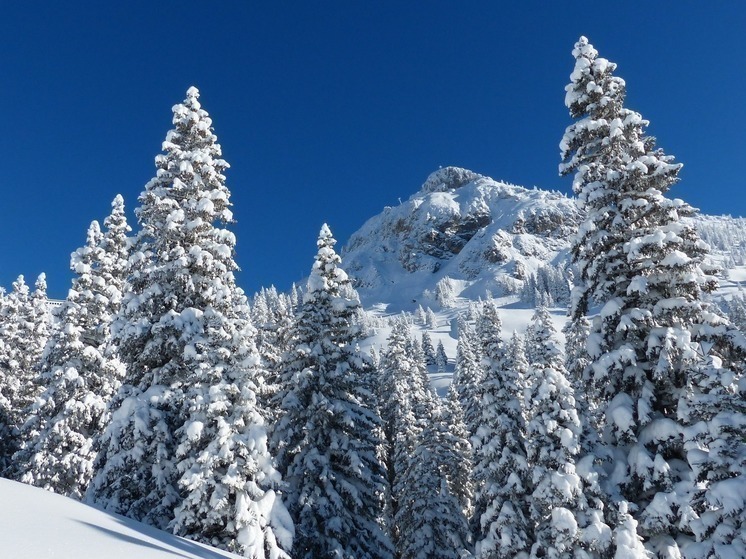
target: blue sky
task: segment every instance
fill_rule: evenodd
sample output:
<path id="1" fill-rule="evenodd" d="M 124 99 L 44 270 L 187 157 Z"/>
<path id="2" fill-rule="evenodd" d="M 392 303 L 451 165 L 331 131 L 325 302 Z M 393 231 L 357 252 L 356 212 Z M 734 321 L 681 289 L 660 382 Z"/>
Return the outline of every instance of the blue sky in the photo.
<path id="1" fill-rule="evenodd" d="M 586 35 L 603 56 L 619 64 L 616 74 L 628 82 L 628 105 L 649 120 L 660 147 L 685 165 L 674 194 L 706 212 L 746 216 L 742 165 L 746 151 L 746 71 L 746 4 L 742 2 L 386 2 L 183 2 L 6 2 L 0 22 L 0 106 L 2 111 L 0 233 L 0 285 L 7 287 L 20 272 L 32 281 L 41 270 L 47 273 L 52 297 L 64 297 L 69 284 L 68 255 L 83 242 L 89 221 L 107 216 L 111 199 L 121 192 L 131 213 L 139 193 L 154 173 L 153 161 L 170 126 L 171 107 L 182 100 L 189 85 L 198 86 L 229 164 L 228 185 L 233 194 L 241 285 L 250 293 L 270 283 L 285 289 L 308 273 L 320 224 L 327 221 L 341 244 L 371 216 L 415 192 L 430 172 L 441 166 L 456 165 L 517 184 L 569 191 L 570 178 L 558 178 L 559 141 L 570 120 L 564 105 L 564 87 L 574 64 L 570 52 L 579 35 Z"/>

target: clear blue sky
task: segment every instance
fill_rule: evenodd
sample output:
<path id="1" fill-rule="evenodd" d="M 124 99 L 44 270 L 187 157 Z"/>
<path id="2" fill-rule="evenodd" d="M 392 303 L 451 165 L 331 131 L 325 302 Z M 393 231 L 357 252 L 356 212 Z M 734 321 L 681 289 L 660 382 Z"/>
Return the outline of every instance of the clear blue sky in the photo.
<path id="1" fill-rule="evenodd" d="M 746 215 L 742 166 L 746 153 L 746 2 L 391 2 L 150 2 L 72 2 L 6 2 L 0 20 L 1 133 L 0 284 L 7 288 L 20 272 L 32 281 L 41 270 L 47 272 L 52 297 L 64 297 L 69 283 L 69 253 L 84 242 L 88 222 L 107 216 L 111 199 L 121 192 L 131 213 L 139 193 L 154 172 L 153 159 L 170 127 L 171 107 L 182 100 L 189 85 L 198 86 L 229 164 L 228 185 L 233 194 L 241 283 L 249 293 L 272 283 L 283 289 L 309 272 L 320 224 L 327 221 L 341 244 L 369 217 L 415 192 L 430 172 L 441 166 L 456 165 L 517 184 L 569 191 L 569 179 L 557 177 L 560 137 L 570 121 L 563 103 L 564 87 L 574 64 L 570 52 L 579 35 L 586 34 L 602 56 L 618 63 L 617 74 L 628 82 L 628 106 L 642 113 L 661 146 L 685 165 L 674 194 L 707 212 Z"/>

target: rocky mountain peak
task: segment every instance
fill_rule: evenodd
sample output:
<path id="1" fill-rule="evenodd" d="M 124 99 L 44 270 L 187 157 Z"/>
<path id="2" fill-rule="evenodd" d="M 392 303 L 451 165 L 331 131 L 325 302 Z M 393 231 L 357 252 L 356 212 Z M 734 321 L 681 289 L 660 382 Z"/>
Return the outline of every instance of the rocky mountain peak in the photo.
<path id="1" fill-rule="evenodd" d="M 342 252 L 344 267 L 353 278 L 364 302 L 368 304 L 386 301 L 392 309 L 406 310 L 413 303 L 435 295 L 443 281 L 450 284 L 457 296 L 472 297 L 518 293 L 528 275 L 544 264 L 565 262 L 569 236 L 579 223 L 579 213 L 574 202 L 562 194 L 510 185 L 459 167 L 444 167 L 431 174 L 417 193 L 398 206 L 385 208 L 382 213 L 370 219 L 351 238 Z"/>

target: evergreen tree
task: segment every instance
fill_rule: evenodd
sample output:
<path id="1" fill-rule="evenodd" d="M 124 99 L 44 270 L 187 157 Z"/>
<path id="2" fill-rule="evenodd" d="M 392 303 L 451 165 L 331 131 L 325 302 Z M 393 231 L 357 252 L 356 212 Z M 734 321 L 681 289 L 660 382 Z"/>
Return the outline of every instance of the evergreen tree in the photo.
<path id="1" fill-rule="evenodd" d="M 108 420 L 107 404 L 118 389 L 123 373 L 121 363 L 115 358 L 107 358 L 108 334 L 109 326 L 117 307 L 111 300 L 120 301 L 123 276 L 114 279 L 111 268 L 105 269 L 107 254 L 98 222 L 94 221 L 89 228 L 86 244 L 71 255 L 71 269 L 77 274 L 67 297 L 57 315 L 58 326 L 54 331 L 40 360 L 38 383 L 42 392 L 28 410 L 27 419 L 21 429 L 23 442 L 22 448 L 14 457 L 22 481 L 80 500 L 85 493 L 93 473 L 93 462 L 96 455 L 96 443 Z M 121 229 L 126 231 L 126 221 Z"/>
<path id="2" fill-rule="evenodd" d="M 114 400 L 112 421 L 104 435 L 89 499 L 114 512 L 202 541 L 254 557 L 281 556 L 290 543 L 286 514 L 273 489 L 280 480 L 267 451 L 264 421 L 256 409 L 257 358 L 245 295 L 235 284 L 234 235 L 223 227 L 233 221 L 223 170 L 227 169 L 208 114 L 200 107 L 197 88 L 189 88 L 185 102 L 173 107 L 173 127 L 163 145 L 165 153 L 156 157 L 157 175 L 146 186 L 136 212 L 141 228 L 135 240 L 129 273 L 129 288 L 112 329 L 118 351 L 127 369 L 124 383 Z"/>
<path id="3" fill-rule="evenodd" d="M 498 366 L 505 357 L 502 339 L 501 340 L 502 325 L 497 306 L 491 298 L 483 304 L 481 312 L 477 319 L 477 333 L 479 340 L 481 350 L 480 354 L 486 362 L 487 367 Z"/>
<path id="4" fill-rule="evenodd" d="M 401 494 L 409 489 L 404 475 L 409 465 L 410 458 L 417 444 L 418 436 L 431 419 L 433 397 L 429 390 L 429 381 L 427 377 L 424 356 L 411 337 L 408 323 L 404 317 L 399 317 L 394 324 L 380 363 L 380 374 L 379 393 L 381 415 L 383 422 L 386 446 L 386 464 L 391 491 L 389 509 L 391 517 L 395 517 L 398 512 Z M 392 535 L 398 551 L 400 540 L 397 522 L 392 527 Z"/>
<path id="5" fill-rule="evenodd" d="M 514 334 L 508 347 L 506 359 L 487 368 L 485 377 L 479 390 L 481 416 L 478 429 L 473 439 L 475 503 L 472 525 L 476 543 L 476 556 L 481 559 L 505 559 L 525 556 L 531 548 L 533 533 L 528 510 L 528 496 L 532 490 L 530 472 L 526 456 L 526 450 L 523 396 L 527 366 L 522 339 Z"/>
<path id="6" fill-rule="evenodd" d="M 399 533 L 397 548 L 398 556 L 404 559 L 458 559 L 468 553 L 468 524 L 460 501 L 453 491 L 453 486 L 449 481 L 445 465 L 451 462 L 453 449 L 451 434 L 442 408 L 433 412 L 433 419 L 418 435 L 414 451 L 409 457 L 407 468 L 402 477 L 401 484 L 403 488 L 395 520 Z M 437 406 L 437 401 L 432 401 L 433 406 Z"/>
<path id="7" fill-rule="evenodd" d="M 442 341 L 439 340 L 438 345 L 436 351 L 436 365 L 438 372 L 445 372 L 447 365 L 448 360 Z"/>
<path id="8" fill-rule="evenodd" d="M 28 298 L 28 287 L 25 283 L 23 276 L 19 276 L 13 286 L 11 293 L 2 293 L 0 308 L 0 477 L 12 477 L 11 467 L 13 463 L 12 458 L 18 447 L 17 427 L 21 417 L 20 410 L 17 406 L 17 398 L 23 378 L 17 348 L 20 325 L 21 307 L 27 304 Z"/>
<path id="9" fill-rule="evenodd" d="M 472 448 L 469 440 L 470 434 L 465 423 L 464 416 L 457 392 L 452 384 L 448 392 L 447 397 L 441 404 L 440 416 L 443 441 L 443 460 L 440 465 L 448 483 L 450 493 L 458 499 L 465 517 L 471 518 L 473 511 L 473 502 L 474 494 L 472 481 L 473 461 Z"/>
<path id="10" fill-rule="evenodd" d="M 46 288 L 46 279 L 43 273 L 36 280 L 34 293 L 30 291 L 22 275 L 13 284 L 13 290 L 4 297 L 0 327 L 0 337 L 2 344 L 0 355 L 0 436 L 0 464 L 2 477 L 19 478 L 22 472 L 16 467 L 11 457 L 21 446 L 20 430 L 26 421 L 29 408 L 40 391 L 37 381 L 37 365 L 48 338 L 50 327 L 50 316 L 47 305 Z"/>
<path id="11" fill-rule="evenodd" d="M 739 284 L 739 290 L 726 302 L 725 307 L 726 312 L 731 322 L 742 332 L 746 331 L 746 295 Z"/>
<path id="12" fill-rule="evenodd" d="M 702 263 L 707 249 L 686 217 L 695 213 L 684 201 L 667 199 L 664 195 L 676 181 L 681 165 L 655 147 L 654 138 L 645 135 L 646 122 L 639 114 L 624 107 L 625 82 L 613 75 L 616 65 L 601 57 L 583 36 L 572 51 L 576 60 L 565 102 L 576 122 L 568 127 L 561 144 L 564 161 L 560 168 L 562 174 L 574 173 L 573 188 L 587 217 L 573 241 L 572 254 L 579 273 L 573 293 L 573 318 L 585 315 L 594 303 L 602 307 L 592 322 L 587 343 L 589 361 L 585 381 L 602 402 L 604 439 L 614 455 L 626 457 L 626 464 L 616 459 L 609 491 L 633 502 L 638 528 L 649 550 L 661 557 L 677 557 L 679 544 L 687 539 L 680 513 L 691 508 L 687 495 L 675 492 L 678 484 L 690 477 L 681 433 L 691 419 L 679 414 L 678 405 L 688 390 L 690 372 L 701 366 L 701 344 L 713 345 L 727 369 L 740 370 L 745 347 L 743 337 L 704 300 L 717 284 L 716 279 L 703 271 Z"/>
<path id="13" fill-rule="evenodd" d="M 426 311 L 426 325 L 428 329 L 433 330 L 438 327 L 438 323 L 437 318 L 434 312 L 428 307 Z"/>
<path id="14" fill-rule="evenodd" d="M 604 556 L 610 545 L 611 529 L 605 524 L 599 487 L 586 487 L 576 468 L 576 460 L 580 453 L 582 430 L 575 403 L 574 391 L 566 376 L 564 361 L 549 313 L 541 306 L 534 315 L 526 335 L 530 366 L 526 378 L 525 402 L 526 416 L 526 454 L 531 470 L 532 491 L 529 501 L 530 517 L 534 535 L 531 557 L 575 558 L 581 548 L 588 558 Z"/>
<path id="15" fill-rule="evenodd" d="M 111 333 L 112 318 L 118 314 L 124 293 L 129 271 L 129 258 L 131 250 L 130 240 L 127 235 L 132 231 L 125 216 L 124 200 L 121 195 L 117 195 L 111 204 L 112 209 L 110 214 L 104 221 L 105 230 L 101 242 L 102 252 L 98 272 L 94 277 L 95 287 L 102 295 L 101 303 L 104 307 L 104 316 L 110 317 L 102 323 L 98 329 L 97 336 L 99 343 L 107 342 L 109 353 L 116 351 L 112 344 Z"/>
<path id="16" fill-rule="evenodd" d="M 273 434 L 273 442 L 279 450 L 280 465 L 288 486 L 288 506 L 296 525 L 296 538 L 292 555 L 297 559 L 352 558 L 391 558 L 394 550 L 385 529 L 384 508 L 388 487 L 384 465 L 380 459 L 381 423 L 369 361 L 355 348 L 361 333 L 354 319 L 359 313 L 360 303 L 344 271 L 339 267 L 340 259 L 333 249 L 335 242 L 328 227 L 323 225 L 318 240 L 318 252 L 308 282 L 308 287 L 291 338 L 291 346 L 283 361 L 282 389 L 278 394 L 282 412 Z"/>
<path id="17" fill-rule="evenodd" d="M 568 321 L 563 330 L 566 342 L 565 347 L 565 367 L 571 380 L 578 387 L 582 387 L 583 379 L 590 361 L 587 351 L 586 342 L 590 328 L 590 323 L 585 316 L 581 316 L 576 319 Z"/>
<path id="18" fill-rule="evenodd" d="M 251 311 L 251 319 L 257 330 L 256 341 L 257 349 L 261 359 L 261 367 L 264 372 L 264 380 L 261 384 L 258 396 L 262 413 L 269 423 L 273 423 L 277 418 L 278 409 L 271 403 L 280 388 L 280 378 L 282 363 L 282 355 L 287 350 L 288 334 L 291 330 L 294 317 L 294 310 L 289 296 L 280 295 L 275 288 L 263 289 L 256 295 Z"/>
<path id="19" fill-rule="evenodd" d="M 426 326 L 427 317 L 426 316 L 425 311 L 421 304 L 418 304 L 418 307 L 416 312 L 416 316 L 418 321 L 422 326 Z"/>
<path id="20" fill-rule="evenodd" d="M 468 327 L 459 328 L 459 337 L 457 345 L 456 363 L 452 386 L 456 391 L 463 414 L 464 420 L 470 437 L 475 434 L 480 422 L 480 403 L 478 399 L 478 389 L 483 373 L 476 351 L 477 340 L 473 331 Z"/>
<path id="21" fill-rule="evenodd" d="M 435 349 L 432 342 L 432 339 L 428 331 L 424 331 L 422 334 L 422 349 L 425 356 L 427 365 L 432 366 L 436 364 L 436 358 Z"/>
<path id="22" fill-rule="evenodd" d="M 690 426 L 684 430 L 685 448 L 694 473 L 689 490 L 694 494 L 690 506 L 683 515 L 696 540 L 683 548 L 683 555 L 688 559 L 729 559 L 746 556 L 746 439 L 744 435 L 746 431 L 746 382 L 741 374 L 731 382 L 726 382 L 734 373 L 722 369 L 720 358 L 710 356 L 706 366 L 699 367 L 690 377 L 691 389 L 679 406 L 680 415 L 690 418 Z"/>

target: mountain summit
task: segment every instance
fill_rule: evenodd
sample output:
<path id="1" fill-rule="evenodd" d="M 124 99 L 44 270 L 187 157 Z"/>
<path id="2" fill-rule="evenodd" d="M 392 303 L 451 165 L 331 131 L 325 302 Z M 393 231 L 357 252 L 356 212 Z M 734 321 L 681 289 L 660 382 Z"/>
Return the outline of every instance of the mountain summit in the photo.
<path id="1" fill-rule="evenodd" d="M 473 299 L 489 296 L 506 296 L 519 292 L 529 276 L 541 266 L 563 264 L 567 261 L 568 239 L 579 223 L 581 215 L 573 200 L 560 193 L 514 186 L 458 167 L 444 167 L 432 173 L 417 193 L 396 207 L 386 207 L 383 212 L 367 221 L 350 239 L 342 253 L 344 267 L 354 279 L 365 306 L 386 302 L 388 311 L 410 310 L 420 303 L 432 306 L 448 306 L 448 296 Z"/>

